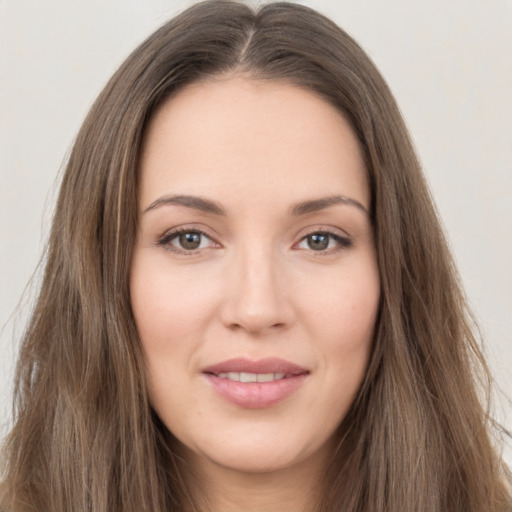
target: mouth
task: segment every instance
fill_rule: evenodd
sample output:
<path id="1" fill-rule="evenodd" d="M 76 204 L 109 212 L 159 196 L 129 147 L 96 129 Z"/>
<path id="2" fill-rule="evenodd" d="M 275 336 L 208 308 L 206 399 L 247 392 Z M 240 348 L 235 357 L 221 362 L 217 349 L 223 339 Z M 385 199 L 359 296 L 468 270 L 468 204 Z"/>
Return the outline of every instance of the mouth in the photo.
<path id="1" fill-rule="evenodd" d="M 282 373 L 259 373 L 237 372 L 223 372 L 216 375 L 217 377 L 234 381 L 247 383 L 252 382 L 271 382 L 285 378 L 286 378 L 286 374 Z"/>
<path id="2" fill-rule="evenodd" d="M 282 401 L 300 388 L 310 373 L 307 369 L 293 363 L 278 358 L 268 358 L 256 361 L 241 358 L 228 360 L 205 368 L 203 373 L 216 393 L 224 400 L 239 407 L 251 409 L 259 409 L 273 406 Z"/>

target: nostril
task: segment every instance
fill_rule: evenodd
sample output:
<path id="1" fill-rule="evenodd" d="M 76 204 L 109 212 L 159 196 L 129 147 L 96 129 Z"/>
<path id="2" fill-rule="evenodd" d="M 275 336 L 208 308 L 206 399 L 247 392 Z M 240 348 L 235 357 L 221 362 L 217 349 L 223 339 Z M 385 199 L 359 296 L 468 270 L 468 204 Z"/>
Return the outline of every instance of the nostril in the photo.
<path id="1" fill-rule="evenodd" d="M 227 325 L 228 329 L 234 332 L 239 331 L 245 331 L 251 334 L 264 334 L 278 330 L 285 329 L 287 324 L 283 322 L 269 323 L 263 323 L 265 322 L 257 323 L 255 322 L 251 323 L 247 322 L 241 323 L 234 322 Z"/>

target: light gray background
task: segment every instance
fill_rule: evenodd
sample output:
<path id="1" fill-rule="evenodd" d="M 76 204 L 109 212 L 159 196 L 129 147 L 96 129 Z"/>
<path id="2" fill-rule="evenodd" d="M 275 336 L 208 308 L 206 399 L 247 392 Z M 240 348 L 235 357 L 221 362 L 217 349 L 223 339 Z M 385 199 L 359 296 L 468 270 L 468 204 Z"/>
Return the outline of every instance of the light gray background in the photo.
<path id="1" fill-rule="evenodd" d="M 512 0 L 311 0 L 302 2 L 327 14 L 359 41 L 378 65 L 396 96 L 413 137 L 444 222 L 469 297 L 484 334 L 488 357 L 498 384 L 510 399 L 512 392 L 512 152 Z M 111 74 L 132 49 L 164 21 L 193 2 L 181 0 L 0 0 L 0 329 L 0 436 L 10 421 L 9 399 L 17 340 L 22 330 L 28 299 L 14 312 L 24 289 L 37 264 L 49 226 L 59 170 L 88 108 Z M 502 397 L 496 415 L 512 430 L 512 408 Z M 507 459 L 512 460 L 509 448 Z"/>

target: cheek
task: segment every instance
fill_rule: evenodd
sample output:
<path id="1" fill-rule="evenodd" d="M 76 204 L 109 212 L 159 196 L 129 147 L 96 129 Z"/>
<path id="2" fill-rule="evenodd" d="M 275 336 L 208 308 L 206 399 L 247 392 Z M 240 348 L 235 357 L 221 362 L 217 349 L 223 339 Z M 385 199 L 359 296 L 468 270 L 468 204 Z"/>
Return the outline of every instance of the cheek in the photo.
<path id="1" fill-rule="evenodd" d="M 132 270 L 130 287 L 132 307 L 140 337 L 146 350 L 179 351 L 178 340 L 183 339 L 193 339 L 195 334 L 212 315 L 216 308 L 215 299 L 218 295 L 215 280 L 209 279 L 198 280 L 197 273 L 192 273 L 186 269 L 182 271 L 170 271 L 165 268 L 169 265 L 158 258 L 140 258 L 135 258 Z"/>
<path id="2" fill-rule="evenodd" d="M 330 340 L 332 350 L 357 350 L 362 345 L 368 345 L 372 339 L 380 301 L 380 281 L 376 264 L 371 260 L 367 262 L 363 260 L 357 265 L 348 265 L 339 272 L 326 276 L 325 280 L 317 281 L 314 288 L 309 287 L 307 307 L 309 311 L 308 317 L 312 319 L 314 329 L 325 332 L 325 340 Z"/>
<path id="3" fill-rule="evenodd" d="M 317 339 L 315 344 L 317 355 L 326 371 L 325 393 L 321 394 L 327 401 L 331 400 L 340 405 L 342 413 L 346 412 L 364 378 L 371 352 L 380 300 L 380 283 L 376 266 L 368 264 L 359 266 L 354 265 L 350 267 L 350 271 L 333 277 L 325 286 L 317 287 L 310 294 L 310 312 L 308 316 L 311 321 L 309 327 L 311 339 Z"/>
<path id="4" fill-rule="evenodd" d="M 169 393 L 169 390 L 183 390 L 193 363 L 193 354 L 200 342 L 201 322 L 209 315 L 210 295 L 208 289 L 199 285 L 185 272 L 169 272 L 165 260 L 143 253 L 135 254 L 131 275 L 130 289 L 132 308 L 137 328 L 146 357 L 148 374 L 148 383 L 150 398 L 153 407 L 166 424 L 175 416 L 175 411 L 186 411 L 194 406 L 194 395 L 188 396 L 186 401 L 182 392 Z"/>

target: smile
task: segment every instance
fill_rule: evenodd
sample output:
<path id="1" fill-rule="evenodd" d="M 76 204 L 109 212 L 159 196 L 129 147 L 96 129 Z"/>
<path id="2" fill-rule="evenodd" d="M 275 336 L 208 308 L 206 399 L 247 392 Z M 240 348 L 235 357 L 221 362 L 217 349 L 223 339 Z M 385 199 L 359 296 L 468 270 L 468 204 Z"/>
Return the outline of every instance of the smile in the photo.
<path id="1" fill-rule="evenodd" d="M 307 369 L 285 360 L 276 358 L 268 358 L 256 361 L 243 358 L 229 360 L 204 368 L 202 372 L 217 396 L 235 406 L 248 409 L 258 409 L 267 408 L 280 403 L 297 391 L 306 381 L 310 373 Z"/>
<path id="2" fill-rule="evenodd" d="M 270 382 L 282 379 L 286 377 L 286 373 L 259 373 L 237 372 L 230 372 L 226 373 L 219 373 L 217 377 L 234 381 L 247 383 L 252 382 Z"/>

